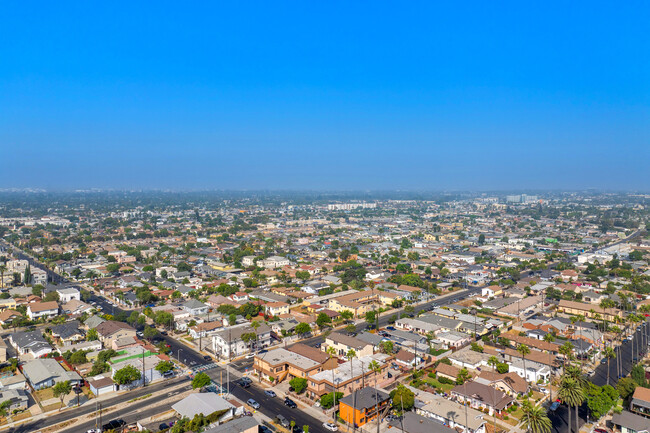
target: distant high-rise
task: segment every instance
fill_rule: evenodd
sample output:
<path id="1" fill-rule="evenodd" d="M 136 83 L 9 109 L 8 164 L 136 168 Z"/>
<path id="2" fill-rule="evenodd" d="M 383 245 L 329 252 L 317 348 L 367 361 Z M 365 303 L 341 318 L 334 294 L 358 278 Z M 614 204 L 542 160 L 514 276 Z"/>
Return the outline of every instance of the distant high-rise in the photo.
<path id="1" fill-rule="evenodd" d="M 510 195 L 506 196 L 506 202 L 511 203 L 527 204 L 534 203 L 538 201 L 538 196 L 534 195 L 521 194 L 519 195 Z"/>

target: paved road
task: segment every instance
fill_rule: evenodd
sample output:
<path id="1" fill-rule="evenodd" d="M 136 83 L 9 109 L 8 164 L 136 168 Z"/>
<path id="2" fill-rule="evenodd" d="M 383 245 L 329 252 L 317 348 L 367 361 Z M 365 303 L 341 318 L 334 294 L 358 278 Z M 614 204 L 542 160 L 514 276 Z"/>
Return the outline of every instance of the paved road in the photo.
<path id="1" fill-rule="evenodd" d="M 107 408 L 118 404 L 123 403 L 138 397 L 152 393 L 152 397 L 136 402 L 129 406 L 130 409 L 134 407 L 145 407 L 152 404 L 155 400 L 169 397 L 166 393 L 162 393 L 165 389 L 185 382 L 186 386 L 178 389 L 182 392 L 191 389 L 191 384 L 187 376 L 183 376 L 178 378 L 168 380 L 141 388 L 135 389 L 129 392 L 102 401 L 102 407 Z M 67 420 L 71 418 L 86 415 L 95 411 L 94 404 L 82 406 L 73 410 L 50 415 L 46 418 L 27 423 L 17 427 L 11 428 L 7 431 L 11 433 L 27 433 L 36 431 Z M 77 429 L 77 431 L 85 431 L 94 426 L 94 421 L 91 422 L 92 426 L 85 429 Z M 119 413 L 112 417 L 120 417 Z"/>
<path id="2" fill-rule="evenodd" d="M 152 397 L 135 402 L 129 405 L 127 409 L 118 413 L 103 415 L 100 425 L 98 419 L 97 422 L 100 426 L 113 420 L 120 419 L 124 420 L 128 424 L 133 423 L 151 416 L 168 411 L 171 407 L 167 406 L 158 406 L 152 405 L 153 401 L 157 396 Z M 82 433 L 94 428 L 96 424 L 95 418 L 83 423 L 60 431 L 59 433 Z M 179 389 L 171 392 L 162 394 L 159 398 L 168 398 L 186 391 L 188 389 Z"/>

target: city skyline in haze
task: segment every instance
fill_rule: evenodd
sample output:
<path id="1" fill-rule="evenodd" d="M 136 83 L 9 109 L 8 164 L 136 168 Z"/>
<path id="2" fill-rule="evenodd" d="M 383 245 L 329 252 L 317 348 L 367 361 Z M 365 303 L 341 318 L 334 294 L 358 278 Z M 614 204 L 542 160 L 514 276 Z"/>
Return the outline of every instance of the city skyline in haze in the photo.
<path id="1" fill-rule="evenodd" d="M 589 188 L 644 191 L 650 189 L 647 167 L 650 155 L 650 58 L 646 41 L 650 7 L 639 1 L 612 6 L 590 2 L 531 4 L 512 2 L 495 5 L 476 2 L 460 5 L 423 2 L 396 5 L 388 2 L 308 4 L 299 2 L 189 5 L 161 1 L 156 7 L 127 3 L 66 5 L 37 2 L 11 6 L 0 20 L 0 105 L 0 142 L 3 150 L 0 188 L 88 189 L 269 190 L 573 190 Z"/>

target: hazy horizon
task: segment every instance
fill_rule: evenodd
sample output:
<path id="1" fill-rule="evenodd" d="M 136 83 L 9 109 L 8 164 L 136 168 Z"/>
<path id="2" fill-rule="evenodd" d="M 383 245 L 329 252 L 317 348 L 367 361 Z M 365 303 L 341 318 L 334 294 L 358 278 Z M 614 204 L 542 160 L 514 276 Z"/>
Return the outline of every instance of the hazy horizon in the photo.
<path id="1" fill-rule="evenodd" d="M 457 191 L 574 190 L 650 191 L 650 56 L 647 40 L 650 5 L 640 2 L 610 6 L 588 2 L 531 4 L 512 2 L 495 5 L 476 2 L 461 5 L 418 2 L 398 5 L 389 2 L 308 4 L 302 2 L 188 5 L 160 1 L 155 7 L 124 2 L 67 5 L 39 2 L 11 5 L 0 20 L 0 59 L 0 143 L 3 150 L 0 188 L 155 190 L 212 190 Z"/>

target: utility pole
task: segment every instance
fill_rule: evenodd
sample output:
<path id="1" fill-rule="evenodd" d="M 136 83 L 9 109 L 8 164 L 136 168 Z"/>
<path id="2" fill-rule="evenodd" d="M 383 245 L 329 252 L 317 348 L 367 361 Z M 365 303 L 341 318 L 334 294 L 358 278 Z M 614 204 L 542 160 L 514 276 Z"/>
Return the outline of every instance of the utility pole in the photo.
<path id="1" fill-rule="evenodd" d="M 145 365 L 145 352 L 143 347 L 142 349 L 142 371 L 143 387 L 147 386 L 146 385 Z"/>

